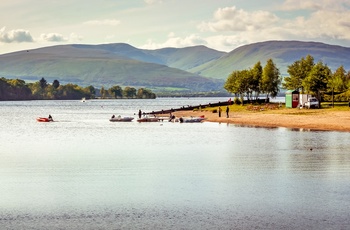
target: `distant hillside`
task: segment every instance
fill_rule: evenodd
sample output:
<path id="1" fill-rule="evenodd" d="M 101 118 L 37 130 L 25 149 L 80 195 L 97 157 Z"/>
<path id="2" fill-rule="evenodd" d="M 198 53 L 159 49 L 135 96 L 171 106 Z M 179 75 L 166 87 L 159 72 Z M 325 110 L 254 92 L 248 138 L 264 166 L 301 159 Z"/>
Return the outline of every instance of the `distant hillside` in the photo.
<path id="1" fill-rule="evenodd" d="M 223 90 L 223 85 L 231 71 L 251 68 L 259 60 L 264 67 L 268 59 L 272 58 L 283 76 L 287 75 L 287 66 L 309 54 L 313 56 L 316 62 L 321 61 L 329 66 L 333 71 L 341 65 L 350 71 L 350 48 L 314 42 L 284 41 L 268 41 L 242 46 L 228 53 L 218 51 L 202 46 L 197 46 L 182 48 L 167 48 L 152 50 L 139 49 L 124 43 L 93 45 L 69 45 L 55 46 L 17 52 L 0 55 L 0 77 L 11 78 L 18 78 L 28 81 L 38 81 L 43 76 L 49 83 L 56 79 L 63 83 L 74 83 L 82 86 L 109 87 L 113 85 L 140 87 L 146 87 L 151 89 L 155 92 L 162 91 L 190 91 L 190 92 Z"/>
<path id="2" fill-rule="evenodd" d="M 271 58 L 280 70 L 282 75 L 287 75 L 287 66 L 304 57 L 309 54 L 314 57 L 315 62 L 321 61 L 329 66 L 334 72 L 342 64 L 346 70 L 350 70 L 350 48 L 314 42 L 286 41 L 269 41 L 267 42 L 261 42 L 243 46 L 236 49 L 216 60 L 212 61 L 191 69 L 189 71 L 203 76 L 221 79 L 227 79 L 227 77 L 232 71 L 246 69 L 253 67 L 259 60 L 263 66 L 265 65 L 267 60 Z"/>
<path id="3" fill-rule="evenodd" d="M 177 60 L 179 49 L 171 50 L 144 50 L 138 49 L 126 44 L 109 44 L 105 45 L 66 45 L 49 47 L 0 55 L 0 76 L 8 78 L 17 78 L 36 81 L 43 77 L 49 82 L 51 82 L 56 79 L 63 83 L 69 82 L 84 85 L 93 85 L 97 87 L 103 86 L 107 87 L 115 85 L 155 88 L 174 88 L 174 90 L 205 91 L 218 90 L 222 89 L 223 81 L 219 81 L 210 79 L 176 68 L 168 67 L 174 64 L 179 66 L 181 61 Z M 205 62 L 213 58 L 210 54 L 204 55 L 199 53 L 197 59 L 195 53 L 210 50 L 217 58 L 221 52 L 217 51 L 216 52 L 204 47 L 192 47 L 179 51 L 185 56 L 190 56 L 194 61 L 192 65 L 185 61 L 184 68 L 189 68 Z M 163 54 L 168 52 L 168 56 Z M 202 63 L 197 61 L 202 59 Z"/>

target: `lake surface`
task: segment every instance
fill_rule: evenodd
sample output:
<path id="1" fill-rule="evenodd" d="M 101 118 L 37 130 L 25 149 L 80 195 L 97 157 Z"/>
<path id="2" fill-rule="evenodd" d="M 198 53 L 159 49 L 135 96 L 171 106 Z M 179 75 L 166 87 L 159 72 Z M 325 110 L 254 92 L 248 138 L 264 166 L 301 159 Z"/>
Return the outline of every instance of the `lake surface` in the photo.
<path id="1" fill-rule="evenodd" d="M 153 100 L 89 100 L 85 102 L 75 101 L 38 101 L 0 102 L 0 226 L 5 229 L 350 229 L 350 133 L 279 128 L 260 128 L 221 123 L 137 123 L 135 114 L 140 109 L 145 112 L 228 100 L 226 98 L 161 98 Z M 135 117 L 135 121 L 128 123 L 108 122 L 112 114 Z M 37 123 L 35 117 L 53 115 L 54 123 Z"/>

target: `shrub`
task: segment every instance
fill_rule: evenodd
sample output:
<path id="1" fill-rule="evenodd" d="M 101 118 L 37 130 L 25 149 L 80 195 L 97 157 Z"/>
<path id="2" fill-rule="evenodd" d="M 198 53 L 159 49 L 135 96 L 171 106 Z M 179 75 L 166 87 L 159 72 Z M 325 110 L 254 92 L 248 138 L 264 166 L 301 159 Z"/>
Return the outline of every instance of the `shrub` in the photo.
<path id="1" fill-rule="evenodd" d="M 239 105 L 241 104 L 241 100 L 237 97 L 235 97 L 234 100 L 234 104 Z"/>

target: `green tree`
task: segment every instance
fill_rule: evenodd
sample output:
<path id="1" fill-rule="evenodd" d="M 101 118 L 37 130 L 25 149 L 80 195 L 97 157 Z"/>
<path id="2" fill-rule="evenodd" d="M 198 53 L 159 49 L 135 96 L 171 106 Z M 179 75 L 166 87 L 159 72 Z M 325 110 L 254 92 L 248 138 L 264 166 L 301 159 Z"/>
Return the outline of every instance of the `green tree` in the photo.
<path id="1" fill-rule="evenodd" d="M 52 84 L 52 86 L 55 88 L 53 89 L 57 89 L 60 85 L 59 81 L 58 80 L 54 80 Z"/>
<path id="2" fill-rule="evenodd" d="M 311 55 L 307 55 L 306 57 L 296 61 L 291 65 L 289 65 L 287 71 L 290 75 L 286 77 L 284 79 L 283 85 L 282 83 L 283 88 L 290 90 L 301 90 L 303 93 L 303 83 L 304 79 L 308 76 L 314 65 L 314 59 Z"/>
<path id="3" fill-rule="evenodd" d="M 328 88 L 333 91 L 336 92 L 340 92 L 338 93 L 345 92 L 347 89 L 348 91 L 348 80 L 346 74 L 346 72 L 343 66 L 340 66 L 334 73 L 331 77 L 328 82 Z"/>
<path id="4" fill-rule="evenodd" d="M 85 97 L 85 92 L 83 88 L 75 84 L 73 84 L 69 83 L 69 84 L 64 85 L 61 87 L 60 88 L 60 98 L 63 99 L 72 99 L 77 100 L 75 99 L 80 99 L 83 97 Z"/>
<path id="5" fill-rule="evenodd" d="M 113 96 L 115 97 L 113 98 L 122 98 L 123 96 L 123 90 L 119 85 L 115 85 L 117 86 L 114 86 L 109 89 L 108 90 L 109 94 Z"/>
<path id="6" fill-rule="evenodd" d="M 331 76 L 331 71 L 328 67 L 328 66 L 323 64 L 322 62 L 318 62 L 312 69 L 309 74 L 305 79 L 303 82 L 303 86 L 306 92 L 311 94 L 314 96 L 321 102 L 321 93 L 327 91 L 328 82 Z"/>
<path id="7" fill-rule="evenodd" d="M 42 99 L 43 91 L 43 89 L 42 89 L 39 81 L 38 81 L 34 83 L 29 83 L 28 86 L 30 89 L 32 93 L 33 99 Z"/>
<path id="8" fill-rule="evenodd" d="M 251 78 L 250 86 L 249 86 L 252 91 L 255 92 L 255 99 L 257 100 L 259 97 L 260 92 L 261 84 L 263 69 L 261 65 L 261 61 L 257 62 L 251 70 Z"/>
<path id="9" fill-rule="evenodd" d="M 123 91 L 123 96 L 126 98 L 135 98 L 136 96 L 136 89 L 132 87 L 125 87 Z"/>
<path id="10" fill-rule="evenodd" d="M 137 90 L 137 94 L 136 97 L 140 99 L 152 99 L 156 98 L 156 95 L 150 90 L 144 88 L 140 88 Z"/>
<path id="11" fill-rule="evenodd" d="M 103 86 L 102 86 L 100 90 L 100 94 L 102 99 L 106 98 L 106 91 Z"/>
<path id="12" fill-rule="evenodd" d="M 230 74 L 225 83 L 224 88 L 229 92 L 240 96 L 241 102 L 243 102 L 244 96 L 245 95 L 249 96 L 251 92 L 250 86 L 251 86 L 252 77 L 251 72 L 250 70 L 243 70 L 239 71 L 234 71 Z"/>
<path id="13" fill-rule="evenodd" d="M 42 78 L 39 82 L 40 82 L 40 87 L 43 89 L 45 89 L 48 84 L 46 80 L 44 79 L 46 78 Z"/>
<path id="14" fill-rule="evenodd" d="M 91 85 L 85 88 L 85 89 L 87 93 L 88 95 L 89 93 L 89 98 L 95 98 L 96 93 L 96 89 Z"/>
<path id="15" fill-rule="evenodd" d="M 269 97 L 269 96 L 276 97 L 279 91 L 279 86 L 281 83 L 281 78 L 279 70 L 274 63 L 272 59 L 269 59 L 263 70 L 262 78 L 261 83 L 261 88 L 262 92 L 266 93 L 266 99 L 270 98 Z"/>

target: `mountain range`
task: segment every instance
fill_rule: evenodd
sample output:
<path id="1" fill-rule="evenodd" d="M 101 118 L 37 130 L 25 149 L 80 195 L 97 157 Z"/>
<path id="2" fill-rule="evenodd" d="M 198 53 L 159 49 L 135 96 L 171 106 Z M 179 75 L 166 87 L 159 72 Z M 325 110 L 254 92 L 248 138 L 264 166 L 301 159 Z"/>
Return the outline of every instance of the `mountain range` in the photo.
<path id="1" fill-rule="evenodd" d="M 232 71 L 252 68 L 259 60 L 264 67 L 267 60 L 271 58 L 280 70 L 282 76 L 287 76 L 287 66 L 309 54 L 314 57 L 315 62 L 321 61 L 334 71 L 342 64 L 346 70 L 350 70 L 350 48 L 315 42 L 287 41 L 266 41 L 238 47 L 230 52 L 223 52 L 203 46 L 197 46 L 182 48 L 166 48 L 153 50 L 139 49 L 124 43 L 93 45 L 82 45 L 78 44 L 54 46 L 16 52 L 0 55 L 0 77 L 22 79 L 26 81 L 38 81 L 43 77 L 49 82 L 59 80 L 61 84 L 72 83 L 83 86 L 92 85 L 98 88 L 102 86 L 109 87 L 114 85 L 150 88 L 156 92 L 169 91 L 185 92 L 222 91 L 224 82 Z"/>

